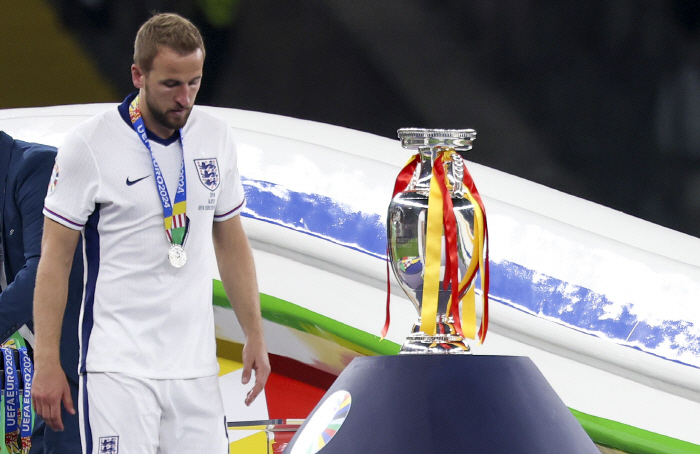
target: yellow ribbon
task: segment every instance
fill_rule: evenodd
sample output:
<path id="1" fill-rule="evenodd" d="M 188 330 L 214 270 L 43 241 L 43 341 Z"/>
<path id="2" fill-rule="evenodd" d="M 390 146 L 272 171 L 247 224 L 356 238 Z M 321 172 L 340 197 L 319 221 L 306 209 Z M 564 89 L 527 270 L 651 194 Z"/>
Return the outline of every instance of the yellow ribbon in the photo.
<path id="1" fill-rule="evenodd" d="M 474 197 L 469 190 L 465 187 L 467 199 L 472 203 L 474 214 L 474 235 L 472 238 L 472 255 L 470 263 L 464 279 L 460 285 L 460 287 L 465 284 L 467 279 L 473 272 L 478 263 L 480 272 L 483 273 L 485 269 L 484 264 L 484 215 L 479 205 Z M 472 339 L 476 339 L 476 297 L 475 293 L 476 281 L 475 276 L 463 301 L 462 314 L 462 327 L 465 337 Z M 483 308 L 483 293 L 480 300 Z M 481 338 L 478 343 L 481 344 Z"/>
<path id="2" fill-rule="evenodd" d="M 428 204 L 427 219 L 426 248 L 424 281 L 421 310 L 421 331 L 430 336 L 436 335 L 436 325 L 440 280 L 443 227 L 443 203 L 442 194 L 434 171 L 431 180 Z"/>
<path id="3" fill-rule="evenodd" d="M 486 317 L 485 286 L 484 281 L 487 270 L 485 266 L 485 259 L 486 255 L 484 250 L 485 244 L 485 229 L 484 214 L 479 205 L 475 203 L 475 218 L 479 223 L 479 227 L 477 231 L 477 236 L 476 243 L 478 246 L 478 252 L 480 276 L 480 284 L 482 289 L 482 293 L 480 298 L 482 310 L 481 325 L 481 335 L 478 340 L 478 345 L 482 344 L 484 340 L 486 332 Z"/>

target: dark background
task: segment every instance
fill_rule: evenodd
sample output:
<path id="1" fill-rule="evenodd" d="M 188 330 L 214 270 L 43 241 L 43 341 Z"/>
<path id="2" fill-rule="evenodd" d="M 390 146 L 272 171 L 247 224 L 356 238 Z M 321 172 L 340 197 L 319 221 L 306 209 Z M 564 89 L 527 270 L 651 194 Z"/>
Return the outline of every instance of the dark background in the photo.
<path id="1" fill-rule="evenodd" d="M 197 103 L 273 113 L 339 125 L 395 139 L 399 127 L 475 128 L 479 134 L 469 159 L 695 236 L 700 234 L 700 0 L 401 0 L 181 0 L 177 1 L 45 0 L 68 33 L 76 39 L 120 99 L 133 90 L 129 74 L 135 33 L 152 12 L 176 11 L 191 19 L 202 30 L 207 48 L 204 82 Z"/>

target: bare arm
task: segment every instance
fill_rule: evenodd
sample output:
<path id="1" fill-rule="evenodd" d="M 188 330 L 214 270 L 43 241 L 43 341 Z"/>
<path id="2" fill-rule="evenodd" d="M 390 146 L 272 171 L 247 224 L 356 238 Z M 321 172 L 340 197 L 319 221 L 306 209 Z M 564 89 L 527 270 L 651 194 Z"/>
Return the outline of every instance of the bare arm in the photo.
<path id="1" fill-rule="evenodd" d="M 255 370 L 255 384 L 246 397 L 245 404 L 249 406 L 263 389 L 270 372 L 270 368 L 264 336 L 255 268 L 251 249 L 241 223 L 240 216 L 236 216 L 223 222 L 215 222 L 213 228 L 213 236 L 218 266 L 222 282 L 227 296 L 243 330 L 246 340 L 243 352 L 243 373 L 242 380 L 245 385 L 250 379 L 252 370 Z"/>
<path id="2" fill-rule="evenodd" d="M 45 217 L 42 244 L 42 253 L 38 267 L 34 295 L 35 353 L 35 375 L 33 387 L 33 398 L 36 411 L 53 430 L 63 430 L 61 415 L 61 401 L 71 414 L 75 413 L 69 387 L 63 370 L 61 366 L 59 349 L 63 316 L 65 310 L 68 291 L 68 283 L 74 255 L 80 232 L 63 226 Z"/>

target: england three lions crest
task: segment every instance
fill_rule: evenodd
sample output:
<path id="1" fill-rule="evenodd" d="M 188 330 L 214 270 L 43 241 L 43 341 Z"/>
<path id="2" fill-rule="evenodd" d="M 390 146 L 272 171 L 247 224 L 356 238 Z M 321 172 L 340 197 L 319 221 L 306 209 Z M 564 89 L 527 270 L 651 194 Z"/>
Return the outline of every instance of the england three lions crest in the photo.
<path id="1" fill-rule="evenodd" d="M 205 187 L 211 191 L 213 191 L 219 186 L 220 178 L 218 163 L 216 157 L 211 159 L 199 159 L 193 160 L 198 171 L 199 179 Z"/>

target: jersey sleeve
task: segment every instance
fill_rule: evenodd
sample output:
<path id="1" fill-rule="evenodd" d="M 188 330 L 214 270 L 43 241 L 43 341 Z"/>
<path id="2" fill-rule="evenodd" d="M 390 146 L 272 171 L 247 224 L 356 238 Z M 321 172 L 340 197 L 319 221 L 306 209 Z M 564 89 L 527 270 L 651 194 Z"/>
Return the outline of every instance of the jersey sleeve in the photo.
<path id="1" fill-rule="evenodd" d="M 222 186 L 217 201 L 216 208 L 214 214 L 214 221 L 224 221 L 233 217 L 239 214 L 245 206 L 245 195 L 237 166 L 237 154 L 234 140 L 230 129 L 227 129 L 226 139 L 224 152 L 226 159 L 221 161 L 224 165 L 221 170 L 222 174 Z"/>
<path id="2" fill-rule="evenodd" d="M 63 145 L 59 147 L 53 171 L 44 203 L 44 215 L 49 218 L 69 228 L 76 230 L 81 230 L 94 210 L 99 177 L 93 154 L 81 136 L 75 132 L 71 132 L 66 138 Z"/>

